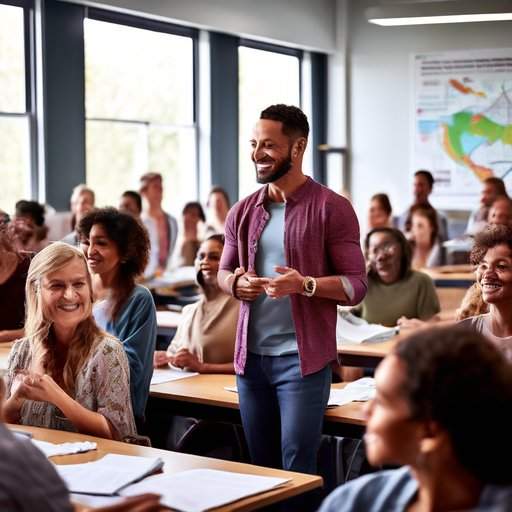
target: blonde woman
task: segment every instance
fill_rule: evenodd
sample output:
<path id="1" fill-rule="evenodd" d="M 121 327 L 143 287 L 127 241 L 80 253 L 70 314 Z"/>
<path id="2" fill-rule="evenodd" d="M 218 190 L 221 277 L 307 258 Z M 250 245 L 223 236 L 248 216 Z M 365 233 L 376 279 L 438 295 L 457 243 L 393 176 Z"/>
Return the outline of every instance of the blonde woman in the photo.
<path id="1" fill-rule="evenodd" d="M 26 286 L 27 307 L 25 329 L 25 337 L 14 345 L 10 355 L 7 382 L 7 400 L 4 411 L 6 422 L 74 431 L 111 439 L 123 439 L 136 434 L 130 396 L 128 361 L 120 342 L 99 329 L 92 315 L 92 288 L 85 258 L 81 251 L 65 243 L 57 242 L 44 249 L 34 257 L 29 268 Z"/>

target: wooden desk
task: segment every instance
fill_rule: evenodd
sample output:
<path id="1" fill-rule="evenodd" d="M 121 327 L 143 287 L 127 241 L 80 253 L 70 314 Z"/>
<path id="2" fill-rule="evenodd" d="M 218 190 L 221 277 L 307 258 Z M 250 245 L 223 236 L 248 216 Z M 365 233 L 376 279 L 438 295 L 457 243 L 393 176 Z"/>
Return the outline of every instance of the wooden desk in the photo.
<path id="1" fill-rule="evenodd" d="M 422 269 L 421 271 L 429 275 L 433 280 L 436 287 L 461 288 L 467 288 L 475 282 L 475 276 L 473 268 L 471 265 L 451 265 L 449 266 L 444 266 Z"/>
<path id="2" fill-rule="evenodd" d="M 213 510 L 217 512 L 238 511 L 249 511 L 258 509 L 304 493 L 311 490 L 321 487 L 323 482 L 321 477 L 261 467 L 247 464 L 237 463 L 144 447 L 68 432 L 17 425 L 9 425 L 13 429 L 31 432 L 35 439 L 57 443 L 88 440 L 97 442 L 98 449 L 90 452 L 65 456 L 54 457 L 50 459 L 57 464 L 83 463 L 97 460 L 108 453 L 152 457 L 161 457 L 164 461 L 163 473 L 174 473 L 194 469 L 214 469 L 233 472 L 276 477 L 289 478 L 290 482 L 279 488 L 258 495 L 252 496 Z"/>
<path id="3" fill-rule="evenodd" d="M 353 366 L 369 368 L 375 368 L 380 362 L 393 348 L 399 340 L 407 336 L 411 331 L 404 331 L 406 334 L 399 334 L 387 341 L 378 343 L 365 343 L 350 345 L 338 345 L 338 352 L 342 365 L 349 366 Z"/>
<path id="4" fill-rule="evenodd" d="M 238 394 L 224 389 L 226 387 L 234 387 L 236 383 L 235 375 L 213 374 L 203 374 L 197 376 L 151 386 L 150 393 L 150 406 L 171 411 L 176 414 L 220 421 L 227 421 L 239 424 L 240 420 Z M 325 414 L 324 432 L 329 433 L 354 437 L 361 437 L 364 432 L 365 425 L 364 402 L 354 402 L 346 405 L 328 408 Z M 332 385 L 336 388 L 344 387 L 344 383 Z"/>
<path id="5" fill-rule="evenodd" d="M 183 315 L 179 312 L 168 310 L 156 310 L 157 324 L 157 335 L 169 336 L 173 335 L 180 323 Z"/>

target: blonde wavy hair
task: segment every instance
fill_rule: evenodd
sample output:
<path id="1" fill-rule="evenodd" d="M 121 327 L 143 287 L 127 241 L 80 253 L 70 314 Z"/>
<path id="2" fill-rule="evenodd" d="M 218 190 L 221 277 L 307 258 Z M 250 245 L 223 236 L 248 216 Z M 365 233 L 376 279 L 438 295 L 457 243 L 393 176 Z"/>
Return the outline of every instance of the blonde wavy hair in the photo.
<path id="1" fill-rule="evenodd" d="M 64 384 L 64 389 L 69 395 L 74 395 L 76 376 L 93 350 L 105 334 L 96 324 L 92 314 L 92 285 L 85 258 L 82 252 L 73 246 L 60 242 L 56 242 L 51 244 L 38 253 L 32 260 L 29 269 L 26 284 L 26 309 L 25 336 L 30 340 L 33 364 L 41 362 L 45 372 L 58 382 Z M 56 343 L 52 330 L 52 322 L 48 317 L 42 298 L 41 289 L 42 281 L 44 277 L 64 267 L 75 259 L 82 261 L 86 272 L 86 277 L 90 300 L 86 318 L 78 325 L 73 338 L 69 343 L 67 358 L 61 376 L 57 369 L 56 360 Z"/>

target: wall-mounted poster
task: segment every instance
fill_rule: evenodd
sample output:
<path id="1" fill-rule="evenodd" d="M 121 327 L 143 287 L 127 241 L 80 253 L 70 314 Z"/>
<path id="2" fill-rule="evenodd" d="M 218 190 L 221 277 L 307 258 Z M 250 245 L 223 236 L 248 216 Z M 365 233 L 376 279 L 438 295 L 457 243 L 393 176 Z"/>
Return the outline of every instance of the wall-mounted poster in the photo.
<path id="1" fill-rule="evenodd" d="M 512 191 L 512 49 L 490 49 L 421 54 L 414 55 L 414 137 L 412 163 L 412 170 L 423 168 L 430 170 L 436 179 L 435 194 L 434 198 L 437 205 L 446 208 L 472 208 L 476 206 L 482 180 L 490 176 L 497 176 L 505 179 L 508 189 Z"/>

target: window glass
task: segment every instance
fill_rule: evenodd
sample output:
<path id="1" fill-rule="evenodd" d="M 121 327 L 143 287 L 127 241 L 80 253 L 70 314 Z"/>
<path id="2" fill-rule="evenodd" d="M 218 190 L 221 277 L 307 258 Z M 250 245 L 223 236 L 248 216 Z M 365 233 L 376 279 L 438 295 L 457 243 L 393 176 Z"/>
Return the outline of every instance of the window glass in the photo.
<path id="1" fill-rule="evenodd" d="M 0 112 L 20 113 L 24 113 L 26 109 L 25 102 L 25 72 L 24 49 L 24 25 L 23 8 L 5 5 L 0 5 Z"/>
<path id="2" fill-rule="evenodd" d="M 0 175 L 1 179 L 0 194 L 0 209 L 12 214 L 17 200 L 30 198 L 30 152 L 29 117 L 26 112 L 25 93 L 25 84 L 24 13 L 22 8 L 0 4 Z"/>
<path id="3" fill-rule="evenodd" d="M 86 114 L 88 118 L 134 119 L 169 124 L 191 124 L 193 120 L 193 42 L 191 38 L 88 19 L 84 24 L 85 37 L 86 79 Z"/>
<path id="4" fill-rule="evenodd" d="M 28 128 L 28 120 L 24 117 L 4 117 L 0 116 L 0 174 L 1 178 L 0 195 L 0 208 L 10 214 L 14 213 L 14 205 L 20 199 L 30 199 L 29 178 L 30 174 L 29 167 L 29 158 L 28 143 L 29 139 Z"/>
<path id="5" fill-rule="evenodd" d="M 119 195 L 126 189 L 137 189 L 139 176 L 149 171 L 160 172 L 164 178 L 164 208 L 174 214 L 178 214 L 184 202 L 197 199 L 196 159 L 196 131 L 194 121 L 193 38 L 87 19 L 84 26 L 85 40 L 86 120 L 86 162 L 87 184 L 97 192 L 97 205 L 117 205 Z"/>
<path id="6" fill-rule="evenodd" d="M 239 198 L 244 197 L 261 186 L 256 183 L 254 166 L 250 157 L 250 146 L 249 142 L 252 136 L 252 130 L 259 117 L 262 110 L 272 104 L 281 103 L 300 106 L 300 61 L 298 57 L 262 50 L 239 46 L 239 53 Z"/>

